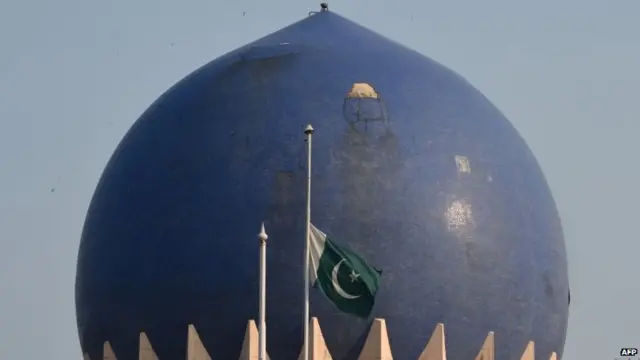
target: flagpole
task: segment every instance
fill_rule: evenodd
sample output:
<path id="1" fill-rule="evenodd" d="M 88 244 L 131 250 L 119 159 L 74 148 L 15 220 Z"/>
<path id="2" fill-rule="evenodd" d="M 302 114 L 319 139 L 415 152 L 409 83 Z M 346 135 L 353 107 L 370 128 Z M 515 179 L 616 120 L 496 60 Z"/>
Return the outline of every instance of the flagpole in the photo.
<path id="1" fill-rule="evenodd" d="M 311 160 L 312 138 L 314 131 L 313 127 L 309 124 L 305 128 L 304 132 L 307 136 L 307 178 L 306 201 L 306 220 L 305 233 L 304 270 L 304 321 L 303 325 L 304 329 L 304 342 L 303 351 L 304 353 L 303 360 L 309 360 L 309 290 L 310 285 L 309 282 L 309 237 L 311 218 L 310 220 L 311 208 L 310 204 L 311 188 Z"/>
<path id="2" fill-rule="evenodd" d="M 260 257 L 259 301 L 259 360 L 266 360 L 266 325 L 265 321 L 266 305 L 266 241 L 268 237 L 265 231 L 264 223 L 262 223 L 260 232 L 258 235 L 260 242 Z"/>

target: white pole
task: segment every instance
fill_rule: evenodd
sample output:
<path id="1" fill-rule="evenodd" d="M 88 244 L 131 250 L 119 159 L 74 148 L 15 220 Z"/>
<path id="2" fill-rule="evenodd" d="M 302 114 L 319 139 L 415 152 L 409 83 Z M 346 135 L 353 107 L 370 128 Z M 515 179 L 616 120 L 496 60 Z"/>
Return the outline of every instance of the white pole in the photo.
<path id="1" fill-rule="evenodd" d="M 314 131 L 313 127 L 309 123 L 306 127 L 304 132 L 307 136 L 307 149 L 307 178 L 306 211 L 305 243 L 304 266 L 304 348 L 303 346 L 304 355 L 303 360 L 309 360 L 309 290 L 310 285 L 309 274 L 309 259 L 310 255 L 309 250 L 309 243 L 311 216 L 311 207 L 310 203 L 311 189 L 311 160 L 312 138 Z"/>
<path id="2" fill-rule="evenodd" d="M 260 242 L 260 263 L 259 298 L 259 360 L 267 360 L 266 355 L 266 325 L 265 321 L 266 305 L 266 241 L 268 237 L 265 231 L 264 223 L 262 223 L 260 232 L 258 235 Z"/>

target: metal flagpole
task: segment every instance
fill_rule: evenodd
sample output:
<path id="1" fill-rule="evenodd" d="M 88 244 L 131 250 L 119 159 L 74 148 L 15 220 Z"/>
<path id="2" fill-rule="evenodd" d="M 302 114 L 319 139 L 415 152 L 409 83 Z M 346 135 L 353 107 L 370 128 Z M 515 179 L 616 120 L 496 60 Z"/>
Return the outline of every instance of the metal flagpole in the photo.
<path id="1" fill-rule="evenodd" d="M 314 131 L 313 127 L 309 123 L 303 132 L 307 135 L 307 178 L 306 211 L 305 243 L 304 266 L 304 344 L 303 349 L 304 353 L 303 360 L 309 360 L 309 293 L 310 283 L 309 276 L 309 262 L 310 252 L 309 247 L 310 225 L 311 221 L 310 217 L 311 211 L 310 201 L 311 191 L 311 160 L 312 138 Z"/>
<path id="2" fill-rule="evenodd" d="M 267 360 L 266 355 L 266 325 L 265 321 L 266 303 L 266 241 L 268 237 L 265 231 L 264 223 L 262 223 L 260 232 L 258 235 L 260 242 L 260 265 L 259 295 L 259 360 Z"/>

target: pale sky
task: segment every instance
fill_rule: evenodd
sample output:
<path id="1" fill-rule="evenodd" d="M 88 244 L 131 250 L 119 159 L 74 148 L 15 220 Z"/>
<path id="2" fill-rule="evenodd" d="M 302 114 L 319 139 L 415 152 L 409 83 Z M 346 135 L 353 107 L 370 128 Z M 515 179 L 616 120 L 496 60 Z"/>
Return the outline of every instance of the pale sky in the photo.
<path id="1" fill-rule="evenodd" d="M 75 320 L 74 289 L 76 257 L 83 222 L 92 193 L 110 155 L 133 122 L 167 88 L 198 67 L 228 51 L 307 16 L 308 11 L 318 9 L 318 1 L 196 0 L 83 1 L 79 0 L 36 1 L 0 1 L 0 359 L 81 359 Z M 331 10 L 406 45 L 455 70 L 477 87 L 511 120 L 532 149 L 546 175 L 561 215 L 568 249 L 572 300 L 565 360 L 615 359 L 621 347 L 640 347 L 640 315 L 635 304 L 640 297 L 637 254 L 640 244 L 637 233 L 640 174 L 636 161 L 640 151 L 637 139 L 640 128 L 640 0 L 493 1 L 426 2 L 417 0 L 330 1 Z"/>

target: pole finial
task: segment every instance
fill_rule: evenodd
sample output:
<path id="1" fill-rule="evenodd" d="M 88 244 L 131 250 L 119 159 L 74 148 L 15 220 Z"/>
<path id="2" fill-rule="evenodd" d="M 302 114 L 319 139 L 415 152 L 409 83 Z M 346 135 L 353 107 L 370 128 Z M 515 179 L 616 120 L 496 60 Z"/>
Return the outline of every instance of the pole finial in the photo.
<path id="1" fill-rule="evenodd" d="M 261 229 L 259 234 L 258 235 L 259 240 L 262 242 L 266 242 L 267 238 L 268 240 L 268 236 L 266 233 L 264 223 L 263 221 L 261 224 Z"/>
<path id="2" fill-rule="evenodd" d="M 315 130 L 314 129 L 311 125 L 312 124 L 308 124 L 305 129 L 304 132 L 307 135 L 313 134 Z"/>

